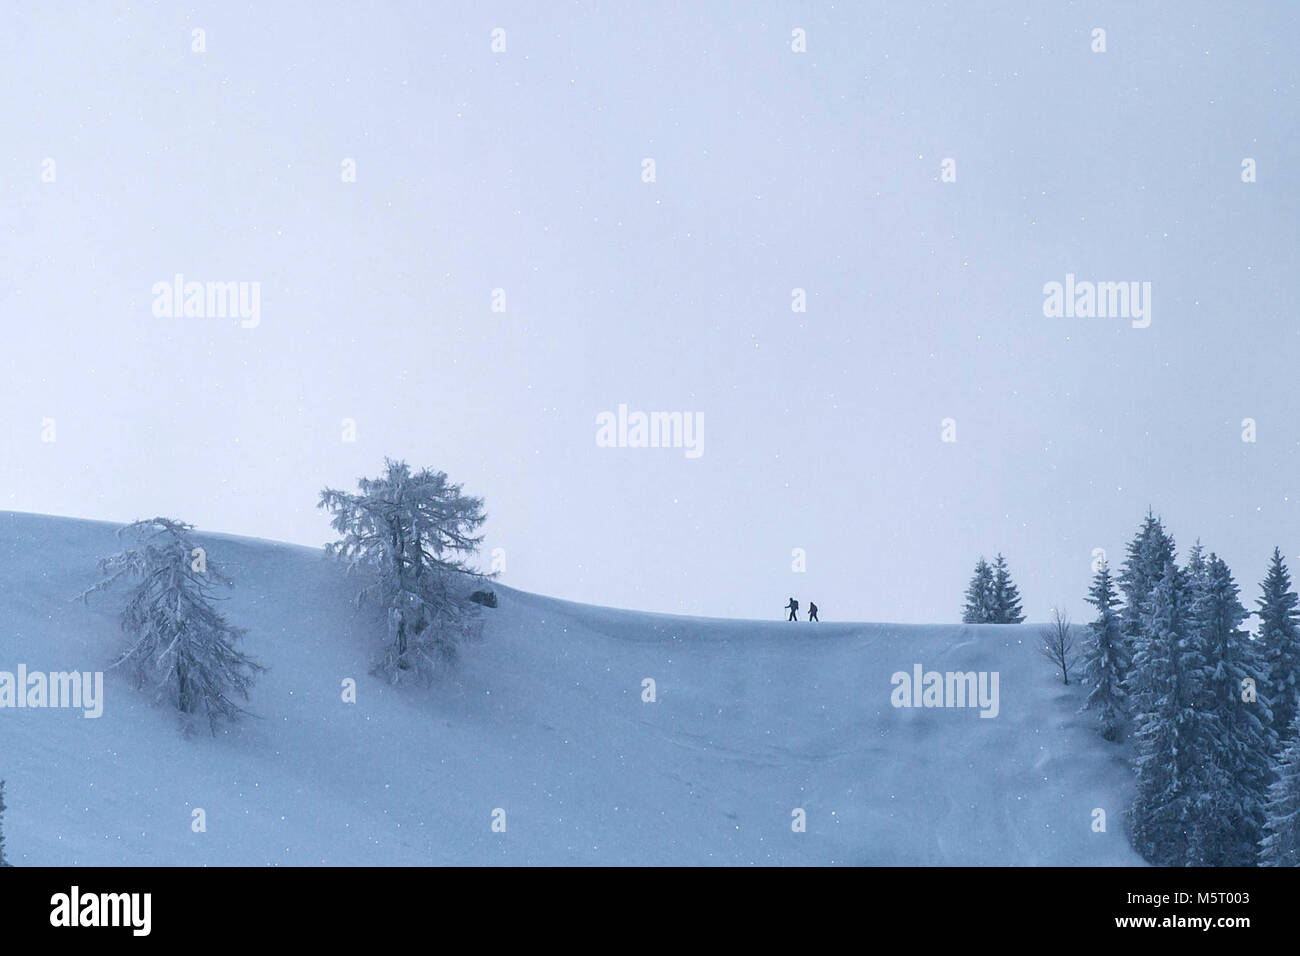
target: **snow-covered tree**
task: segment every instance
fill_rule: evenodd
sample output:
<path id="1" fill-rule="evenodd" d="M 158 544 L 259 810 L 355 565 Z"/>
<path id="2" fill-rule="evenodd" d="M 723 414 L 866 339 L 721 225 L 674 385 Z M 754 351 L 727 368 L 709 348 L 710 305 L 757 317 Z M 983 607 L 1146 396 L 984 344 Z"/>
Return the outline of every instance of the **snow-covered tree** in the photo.
<path id="1" fill-rule="evenodd" d="M 1174 562 L 1176 551 L 1173 538 L 1166 534 L 1160 520 L 1149 510 L 1141 527 L 1128 547 L 1126 561 L 1116 581 L 1125 599 L 1121 612 L 1121 626 L 1130 662 L 1135 660 L 1149 600 L 1166 567 Z M 1133 688 L 1129 688 L 1130 712 L 1134 712 L 1141 707 Z M 1127 673 L 1120 676 L 1127 685 L 1129 677 Z"/>
<path id="2" fill-rule="evenodd" d="M 1142 605 L 1162 575 L 1166 564 L 1175 559 L 1175 547 L 1172 538 L 1165 532 L 1161 520 L 1149 510 L 1141 526 L 1127 547 L 1126 560 L 1116 580 L 1124 597 L 1123 626 L 1126 634 L 1134 635 L 1140 630 L 1142 622 Z"/>
<path id="3" fill-rule="evenodd" d="M 1296 716 L 1289 730 L 1289 742 L 1276 761 L 1276 778 L 1269 788 L 1265 814 L 1264 835 L 1260 843 L 1259 862 L 1260 866 L 1300 866 L 1300 715 Z"/>
<path id="4" fill-rule="evenodd" d="M 0 779 L 0 866 L 8 865 L 5 859 L 5 845 L 3 825 L 3 818 L 6 807 L 4 796 L 5 786 L 5 781 Z"/>
<path id="5" fill-rule="evenodd" d="M 1193 595 L 1198 595 L 1207 587 L 1209 571 L 1209 560 L 1206 555 L 1204 547 L 1198 537 L 1190 551 L 1186 567 L 1187 584 Z"/>
<path id="6" fill-rule="evenodd" d="M 1275 547 L 1271 563 L 1262 585 L 1262 596 L 1257 602 L 1261 621 L 1258 636 L 1261 652 L 1260 672 L 1257 681 L 1260 685 L 1260 693 L 1269 701 L 1273 714 L 1273 726 L 1278 732 L 1280 746 L 1288 742 L 1298 707 L 1297 696 L 1300 692 L 1300 614 L 1296 611 L 1300 599 L 1291 588 L 1291 577 L 1279 549 Z"/>
<path id="7" fill-rule="evenodd" d="M 247 630 L 233 626 L 214 606 L 216 586 L 233 587 L 233 583 L 191 538 L 193 526 L 173 519 L 159 517 L 135 522 L 119 531 L 119 537 L 133 536 L 135 546 L 101 559 L 98 566 L 105 579 L 83 594 L 83 598 L 125 580 L 131 584 L 119 622 L 129 638 L 128 648 L 112 665 L 132 667 L 138 686 L 152 690 L 156 702 L 164 699 L 172 701 L 185 718 L 206 716 L 213 735 L 221 721 L 233 721 L 249 713 L 235 702 L 236 697 L 246 701 L 255 673 L 266 669 L 235 647 Z"/>
<path id="8" fill-rule="evenodd" d="M 1095 576 L 1087 599 L 1097 610 L 1097 618 L 1089 624 L 1083 651 L 1083 680 L 1091 689 L 1082 709 L 1094 711 L 1099 722 L 1102 737 L 1110 742 L 1120 740 L 1127 715 L 1127 694 L 1124 687 L 1124 678 L 1129 668 L 1129 651 L 1121 630 L 1119 600 L 1108 567 L 1103 563 Z"/>
<path id="9" fill-rule="evenodd" d="M 1212 552 L 1206 559 L 1197 551 L 1191 614 L 1195 645 L 1206 659 L 1199 716 L 1201 738 L 1196 748 L 1202 771 L 1209 776 L 1199 800 L 1193 829 L 1196 858 L 1188 861 L 1194 865 L 1245 866 L 1254 864 L 1265 818 L 1264 807 L 1272 774 L 1271 758 L 1277 740 L 1271 726 L 1272 717 L 1266 699 L 1244 693 L 1247 679 L 1254 679 L 1260 668 L 1257 648 L 1241 625 L 1249 615 L 1239 601 L 1239 590 L 1226 563 Z"/>
<path id="10" fill-rule="evenodd" d="M 1019 591 L 1011 579 L 1004 555 L 998 552 L 993 568 L 993 601 L 995 612 L 995 622 L 1019 624 L 1024 621 Z"/>
<path id="11" fill-rule="evenodd" d="M 991 623 L 997 620 L 997 609 L 994 589 L 995 581 L 993 569 L 984 558 L 980 557 L 977 563 L 974 574 L 966 592 L 962 621 L 966 623 Z"/>
<path id="12" fill-rule="evenodd" d="M 462 494 L 462 485 L 451 483 L 445 473 L 423 469 L 413 474 L 405 462 L 385 459 L 385 471 L 379 478 L 358 480 L 359 495 L 326 488 L 318 505 L 333 514 L 332 524 L 342 539 L 327 546 L 327 552 L 345 559 L 350 569 L 370 577 L 357 595 L 358 604 L 373 603 L 387 614 L 389 645 L 376 670 L 394 683 L 411 674 L 428 682 L 444 663 L 454 660 L 458 644 L 477 631 L 480 607 L 471 601 L 457 580 L 458 575 L 481 577 L 464 562 L 480 545 L 483 536 L 473 534 L 485 520 L 482 499 Z"/>
<path id="13" fill-rule="evenodd" d="M 1130 692 L 1143 705 L 1135 709 L 1134 722 L 1137 745 L 1134 766 L 1137 777 L 1136 795 L 1130 813 L 1135 849 L 1155 865 L 1184 865 L 1202 854 L 1192 834 L 1200 803 L 1207 790 L 1207 774 L 1201 769 L 1199 752 L 1213 729 L 1200 709 L 1206 665 L 1195 638 L 1191 620 L 1187 574 L 1169 560 L 1146 603 L 1131 675 Z"/>

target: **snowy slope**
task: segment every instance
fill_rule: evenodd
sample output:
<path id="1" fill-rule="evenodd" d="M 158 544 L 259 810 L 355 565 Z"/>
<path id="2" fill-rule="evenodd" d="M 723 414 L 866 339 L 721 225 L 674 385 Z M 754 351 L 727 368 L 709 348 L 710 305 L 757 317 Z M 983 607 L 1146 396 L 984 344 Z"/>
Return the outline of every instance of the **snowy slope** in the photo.
<path id="1" fill-rule="evenodd" d="M 1077 715 L 1078 690 L 1061 687 L 1032 648 L 1032 627 L 758 622 L 675 617 L 578 605 L 496 586 L 501 602 L 458 669 L 431 692 L 390 688 L 367 672 L 380 643 L 350 606 L 351 585 L 315 550 L 202 533 L 197 537 L 237 583 L 225 608 L 234 623 L 251 628 L 244 649 L 271 668 L 257 682 L 250 708 L 261 716 L 224 735 L 182 738 L 169 711 L 152 707 L 121 672 L 105 675 L 105 714 L 96 721 L 67 710 L 0 710 L 0 777 L 8 780 L 7 844 L 15 865 L 442 864 L 1138 864 L 1122 832 L 1130 778 L 1118 748 L 1103 743 Z M 114 525 L 0 511 L 0 670 L 103 670 L 122 640 L 114 622 L 121 592 L 93 597 L 89 608 L 72 599 L 95 580 L 95 558 L 117 548 Z M 919 662 L 927 669 L 1000 672 L 1000 715 L 984 720 L 975 709 L 896 709 L 890 705 L 890 676 Z M 346 676 L 358 681 L 358 703 L 343 704 L 339 687 Z M 1090 831 L 1092 808 L 1108 811 L 1109 833 Z M 658 702 L 640 700 L 645 677 L 657 681 Z M 791 832 L 792 809 L 807 813 L 807 833 Z M 207 833 L 191 832 L 191 810 L 206 812 Z M 491 831 L 495 808 L 506 810 L 506 833 Z"/>

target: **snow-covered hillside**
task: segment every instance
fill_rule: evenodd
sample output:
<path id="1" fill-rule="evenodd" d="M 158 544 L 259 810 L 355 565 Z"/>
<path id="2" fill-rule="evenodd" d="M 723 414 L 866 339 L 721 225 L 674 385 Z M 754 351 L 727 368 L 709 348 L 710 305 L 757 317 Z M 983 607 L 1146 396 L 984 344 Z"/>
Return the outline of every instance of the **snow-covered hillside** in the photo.
<path id="1" fill-rule="evenodd" d="M 432 690 L 393 689 L 367 673 L 382 640 L 351 607 L 352 585 L 317 551 L 263 541 L 201 534 L 197 537 L 237 584 L 224 608 L 233 622 L 251 630 L 242 648 L 271 669 L 256 681 L 250 707 L 259 717 L 218 736 L 181 737 L 172 711 L 151 706 L 122 672 L 106 673 L 103 717 L 89 720 L 76 710 L 0 709 L 0 778 L 7 779 L 6 849 L 15 865 L 438 864 L 1137 864 L 1121 823 L 1131 786 L 1120 748 L 1103 743 L 1077 711 L 1080 691 L 1063 687 L 1035 651 L 1031 626 L 819 624 L 685 618 L 584 606 L 495 586 L 501 601 L 459 666 Z M 96 595 L 88 607 L 73 599 L 96 580 L 95 560 L 118 547 L 114 525 L 0 511 L 0 671 L 103 670 L 123 641 L 115 622 L 122 592 Z M 989 720 L 972 708 L 894 708 L 891 674 L 924 670 L 999 672 L 999 713 Z M 343 703 L 341 685 L 350 676 L 359 684 L 356 704 Z M 1108 833 L 1092 832 L 1093 808 L 1107 811 Z M 206 812 L 206 833 L 191 832 L 193 809 Z M 791 831 L 796 807 L 806 811 L 807 832 Z M 656 703 L 641 700 L 645 678 L 655 680 Z M 491 828 L 496 809 L 505 810 L 505 833 Z"/>

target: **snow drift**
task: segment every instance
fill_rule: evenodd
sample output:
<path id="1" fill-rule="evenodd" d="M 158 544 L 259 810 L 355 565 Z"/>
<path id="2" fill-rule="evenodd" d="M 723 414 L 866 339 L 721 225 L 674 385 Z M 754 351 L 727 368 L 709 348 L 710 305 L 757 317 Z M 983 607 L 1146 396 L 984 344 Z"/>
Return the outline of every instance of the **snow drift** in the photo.
<path id="1" fill-rule="evenodd" d="M 580 605 L 495 586 L 500 607 L 485 610 L 483 636 L 432 689 L 392 688 L 368 673 L 383 639 L 352 606 L 353 585 L 317 550 L 200 532 L 196 537 L 236 582 L 223 611 L 249 632 L 242 649 L 270 668 L 256 680 L 248 708 L 258 716 L 214 737 L 180 735 L 174 711 L 152 706 L 121 671 L 105 674 L 100 718 L 69 708 L 0 708 L 0 779 L 7 779 L 6 850 L 15 865 L 846 864 L 1128 865 L 1141 863 L 1126 841 L 1122 816 L 1132 791 L 1122 748 L 1102 741 L 1078 710 L 1080 688 L 1063 686 L 1035 650 L 1035 627 L 764 622 L 676 617 Z M 87 607 L 73 599 L 96 580 L 95 560 L 117 549 L 116 525 L 0 511 L 0 672 L 104 671 L 124 642 L 116 621 L 121 593 L 99 595 Z M 998 674 L 998 715 L 986 720 L 978 707 L 895 707 L 892 676 L 925 671 Z M 347 677 L 357 681 L 357 703 L 342 700 Z M 1095 810 L 1106 812 L 1106 832 L 1094 831 Z M 657 700 L 643 701 L 650 678 Z M 199 809 L 207 830 L 193 831 Z M 794 830 L 802 809 L 807 832 Z"/>

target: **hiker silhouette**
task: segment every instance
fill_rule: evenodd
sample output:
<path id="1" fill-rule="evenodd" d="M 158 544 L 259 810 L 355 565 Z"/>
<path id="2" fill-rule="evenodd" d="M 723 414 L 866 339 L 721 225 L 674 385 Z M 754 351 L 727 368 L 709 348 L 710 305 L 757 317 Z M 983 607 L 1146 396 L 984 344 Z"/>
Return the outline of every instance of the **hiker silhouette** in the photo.
<path id="1" fill-rule="evenodd" d="M 797 621 L 797 611 L 799 607 L 798 601 L 795 598 L 791 597 L 788 604 L 784 607 L 790 609 L 790 615 L 787 621 Z"/>
<path id="2" fill-rule="evenodd" d="M 819 621 L 817 616 L 818 610 L 816 604 L 810 601 L 809 610 L 809 614 L 808 621 Z"/>

